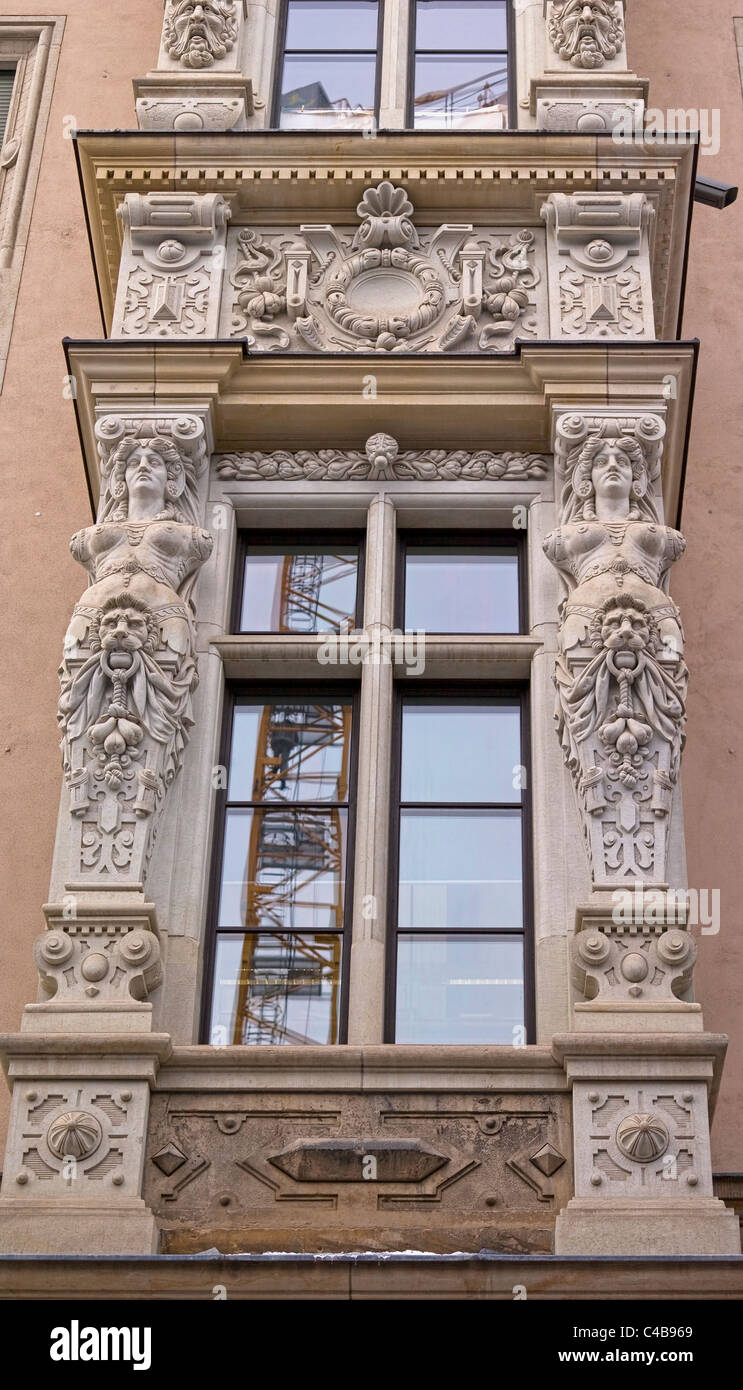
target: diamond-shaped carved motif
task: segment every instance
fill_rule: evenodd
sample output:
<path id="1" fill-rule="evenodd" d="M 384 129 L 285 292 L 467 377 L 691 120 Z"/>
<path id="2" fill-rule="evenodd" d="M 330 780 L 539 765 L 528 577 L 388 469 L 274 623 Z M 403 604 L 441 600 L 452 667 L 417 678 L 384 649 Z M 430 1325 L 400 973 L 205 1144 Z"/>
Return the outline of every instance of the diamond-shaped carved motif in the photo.
<path id="1" fill-rule="evenodd" d="M 565 1157 L 555 1148 L 547 1142 L 535 1154 L 530 1156 L 530 1162 L 541 1172 L 549 1178 L 562 1167 L 566 1161 Z"/>
<path id="2" fill-rule="evenodd" d="M 152 1156 L 152 1161 L 165 1176 L 170 1176 L 180 1168 L 187 1161 L 187 1157 L 176 1144 L 170 1142 Z"/>

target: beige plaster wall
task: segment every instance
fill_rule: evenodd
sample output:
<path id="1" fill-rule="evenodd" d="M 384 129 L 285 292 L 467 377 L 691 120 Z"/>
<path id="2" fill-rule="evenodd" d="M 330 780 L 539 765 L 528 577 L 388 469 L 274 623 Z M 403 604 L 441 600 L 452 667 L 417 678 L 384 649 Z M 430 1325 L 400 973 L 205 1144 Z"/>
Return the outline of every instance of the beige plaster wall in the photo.
<path id="1" fill-rule="evenodd" d="M 0 680 L 0 803 L 3 809 L 3 847 L 0 857 L 0 902 L 3 908 L 0 954 L 0 1031 L 17 1030 L 23 1004 L 36 996 L 36 978 L 31 945 L 44 924 L 41 906 L 47 897 L 59 792 L 60 769 L 55 712 L 58 689 L 56 670 L 70 609 L 83 587 L 84 575 L 68 554 L 68 539 L 90 516 L 72 401 L 63 398 L 64 361 L 62 337 L 100 337 L 102 332 L 72 142 L 64 137 L 65 117 L 74 116 L 78 127 L 135 127 L 131 78 L 154 65 L 163 14 L 161 0 L 125 0 L 124 4 L 95 0 L 64 0 L 43 11 L 36 0 L 0 0 L 0 16 L 61 15 L 67 16 L 0 405 L 0 514 L 2 518 L 0 643 L 3 659 Z M 3 1148 L 9 1097 L 4 1083 L 0 1085 L 0 1130 Z"/>
<path id="2" fill-rule="evenodd" d="M 743 586 L 743 505 L 741 361 L 743 354 L 743 99 L 733 18 L 743 15 L 743 0 L 707 0 L 702 4 L 676 0 L 628 0 L 628 41 L 633 67 L 650 80 L 650 106 L 720 110 L 721 153 L 700 156 L 699 173 L 742 187 L 740 201 L 723 212 L 695 205 L 682 336 L 702 339 L 682 523 L 688 542 L 687 555 L 674 572 L 673 593 L 683 612 L 691 677 L 688 735 L 683 774 L 690 887 L 721 890 L 721 933 L 701 937 L 695 987 L 708 1029 L 730 1034 L 730 1045 L 713 1134 L 713 1158 L 716 1171 L 743 1171 L 743 831 L 743 663 L 741 601 Z"/>

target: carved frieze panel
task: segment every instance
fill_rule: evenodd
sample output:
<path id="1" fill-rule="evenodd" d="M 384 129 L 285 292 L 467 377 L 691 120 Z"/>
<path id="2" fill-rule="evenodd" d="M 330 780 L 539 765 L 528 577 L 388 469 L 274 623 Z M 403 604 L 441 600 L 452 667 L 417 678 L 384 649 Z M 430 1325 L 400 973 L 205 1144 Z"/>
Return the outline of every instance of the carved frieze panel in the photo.
<path id="1" fill-rule="evenodd" d="M 357 209 L 360 226 L 303 225 L 298 228 L 241 227 L 229 232 L 221 335 L 245 338 L 251 350 L 309 353 L 325 351 L 388 352 L 497 352 L 511 350 L 517 338 L 536 337 L 547 330 L 544 240 L 542 228 L 488 228 L 465 224 L 445 224 L 434 229 L 415 226 L 413 206 L 404 189 L 385 181 L 367 190 Z"/>
<path id="2" fill-rule="evenodd" d="M 225 480 L 293 482 L 303 480 L 352 481 L 383 480 L 413 480 L 430 482 L 459 480 L 480 481 L 488 478 L 493 481 L 540 480 L 547 476 L 550 460 L 547 456 L 517 452 L 494 453 L 483 450 L 472 453 L 466 450 L 448 451 L 443 449 L 400 451 L 397 441 L 389 435 L 379 433 L 368 438 L 364 450 L 276 451 L 269 454 L 258 452 L 241 452 L 214 456 L 217 476 Z"/>
<path id="3" fill-rule="evenodd" d="M 578 795 L 594 883 L 607 888 L 642 882 L 662 885 L 666 879 L 669 822 L 684 738 L 687 675 L 680 614 L 668 593 L 670 568 L 686 547 L 682 535 L 660 522 L 657 487 L 665 428 L 661 413 L 635 416 L 604 411 L 587 414 L 560 414 L 556 423 L 555 474 L 561 487 L 560 526 L 544 542 L 545 553 L 561 574 L 569 591 L 562 607 L 556 673 L 558 733 Z"/>
<path id="4" fill-rule="evenodd" d="M 708 1135 L 706 1086 L 697 1082 L 685 1083 L 647 1079 L 640 1082 L 616 1082 L 605 1086 L 580 1081 L 574 1088 L 576 1136 L 576 1196 L 675 1200 L 713 1195 Z"/>
<path id="5" fill-rule="evenodd" d="M 223 1249 L 251 1249 L 270 1239 L 274 1248 L 333 1249 L 353 1240 L 352 1248 L 401 1248 L 454 1249 L 471 1240 L 514 1251 L 548 1249 L 555 1213 L 570 1195 L 571 1169 L 567 1095 L 362 1094 L 177 1094 L 153 1096 L 145 1172 L 145 1196 L 163 1228 L 166 1249 L 204 1248 L 204 1240 Z"/>

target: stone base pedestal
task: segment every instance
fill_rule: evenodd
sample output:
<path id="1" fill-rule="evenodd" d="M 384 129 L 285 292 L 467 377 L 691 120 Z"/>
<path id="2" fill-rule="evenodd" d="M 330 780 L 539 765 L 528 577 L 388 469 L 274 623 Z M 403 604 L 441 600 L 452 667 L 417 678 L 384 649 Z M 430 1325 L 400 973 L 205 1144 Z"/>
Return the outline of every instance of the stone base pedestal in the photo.
<path id="1" fill-rule="evenodd" d="M 0 1198 L 0 1249 L 4 1254 L 99 1255 L 105 1254 L 136 1255 L 157 1253 L 159 1242 L 158 1226 L 152 1213 L 142 1199 L 106 1208 L 103 1204 L 66 1205 L 61 1201 L 26 1201 L 19 1199 Z"/>
<path id="2" fill-rule="evenodd" d="M 701 1198 L 690 1202 L 600 1200 L 573 1198 L 557 1217 L 555 1235 L 555 1255 L 654 1256 L 660 1255 L 699 1256 L 741 1255 L 741 1246 L 739 1223 L 736 1214 L 716 1198 Z"/>

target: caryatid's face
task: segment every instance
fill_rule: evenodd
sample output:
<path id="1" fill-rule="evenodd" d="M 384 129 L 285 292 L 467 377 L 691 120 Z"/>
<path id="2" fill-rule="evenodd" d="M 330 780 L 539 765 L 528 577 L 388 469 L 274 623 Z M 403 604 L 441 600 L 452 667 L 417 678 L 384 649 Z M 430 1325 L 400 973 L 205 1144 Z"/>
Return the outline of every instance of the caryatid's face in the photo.
<path id="1" fill-rule="evenodd" d="M 196 66 L 206 66 L 226 53 L 236 35 L 236 22 L 230 6 L 215 0 L 182 0 L 175 9 L 171 23 L 173 37 L 168 49 L 175 58 L 198 59 Z"/>
<path id="2" fill-rule="evenodd" d="M 585 47 L 598 49 L 604 58 L 614 57 L 620 47 L 620 38 L 613 5 L 605 0 L 592 0 L 591 4 L 583 0 L 568 0 L 560 16 L 560 22 L 568 52 L 563 56 L 572 56 Z"/>
<path id="3" fill-rule="evenodd" d="M 614 440 L 608 440 L 602 444 L 593 461 L 591 480 L 597 504 L 604 499 L 614 501 L 620 498 L 629 499 L 633 481 L 632 465 L 628 456 Z"/>
<path id="4" fill-rule="evenodd" d="M 158 452 L 143 445 L 133 451 L 126 462 L 125 473 L 125 481 L 129 499 L 135 498 L 141 503 L 150 504 L 154 512 L 161 511 L 165 508 L 166 490 L 168 478 L 167 468 L 164 460 Z"/>

